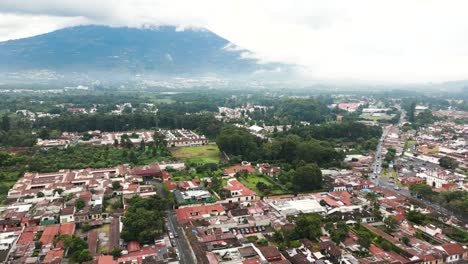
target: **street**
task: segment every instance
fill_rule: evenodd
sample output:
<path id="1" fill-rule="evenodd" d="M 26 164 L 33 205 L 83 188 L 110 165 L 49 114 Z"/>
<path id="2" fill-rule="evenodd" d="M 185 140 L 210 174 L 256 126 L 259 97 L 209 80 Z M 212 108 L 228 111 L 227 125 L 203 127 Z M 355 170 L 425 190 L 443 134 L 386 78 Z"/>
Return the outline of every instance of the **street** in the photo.
<path id="1" fill-rule="evenodd" d="M 172 208 L 166 211 L 167 219 L 167 224 L 168 232 L 172 232 L 175 237 L 170 239 L 174 244 L 177 249 L 179 255 L 178 255 L 180 263 L 184 263 L 192 264 L 196 263 L 194 259 L 192 254 L 192 250 L 186 237 L 182 229 L 178 224 L 176 215 L 175 210 Z M 162 198 L 166 199 L 166 193 L 162 187 L 162 183 L 156 182 L 154 185 L 158 193 Z"/>
<path id="2" fill-rule="evenodd" d="M 169 227 L 169 231 L 173 233 L 175 237 L 172 240 L 174 241 L 179 253 L 179 257 L 180 263 L 186 263 L 190 264 L 195 263 L 194 258 L 193 260 L 192 250 L 183 231 L 179 225 L 177 221 L 177 218 L 174 210 L 168 210 L 167 213 L 168 223 Z"/>
<path id="3" fill-rule="evenodd" d="M 430 202 L 413 196 L 407 187 L 400 187 L 394 182 L 390 182 L 390 177 L 382 177 L 382 163 L 383 159 L 382 154 L 383 145 L 385 138 L 389 131 L 390 127 L 384 127 L 383 132 L 375 153 L 375 159 L 372 165 L 373 171 L 370 176 L 375 185 L 388 189 L 392 190 L 406 197 L 413 202 L 428 208 L 432 208 L 436 212 L 448 217 L 449 216 L 455 216 L 452 212 L 442 207 L 435 203 Z M 420 165 L 424 164 L 424 166 L 433 167 L 438 165 L 428 164 L 418 160 L 412 161 L 416 165 Z M 401 110 L 401 115 L 400 120 L 398 125 L 402 124 L 404 121 L 405 112 L 398 107 L 397 108 Z"/>

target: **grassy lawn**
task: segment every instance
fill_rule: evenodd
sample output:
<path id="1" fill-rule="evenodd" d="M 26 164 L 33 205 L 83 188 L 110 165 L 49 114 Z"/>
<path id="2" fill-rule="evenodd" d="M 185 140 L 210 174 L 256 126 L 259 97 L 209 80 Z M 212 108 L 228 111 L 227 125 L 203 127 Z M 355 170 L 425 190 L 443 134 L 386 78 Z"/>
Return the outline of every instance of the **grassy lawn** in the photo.
<path id="1" fill-rule="evenodd" d="M 386 120 L 390 120 L 393 118 L 390 116 L 378 116 L 364 115 L 359 116 L 364 119 L 373 121 Z"/>
<path id="2" fill-rule="evenodd" d="M 99 237 L 98 250 L 97 248 L 98 253 L 107 252 L 108 252 L 109 248 L 108 241 L 109 241 L 110 231 L 110 224 L 105 224 L 100 227 L 96 229 L 98 231 Z"/>
<path id="3" fill-rule="evenodd" d="M 408 149 L 410 153 L 413 153 L 412 148 L 416 143 L 416 141 L 414 140 L 406 140 L 405 143 L 404 147 L 404 151 L 405 153 Z"/>
<path id="4" fill-rule="evenodd" d="M 218 147 L 215 145 L 204 145 L 206 146 L 186 147 L 178 147 L 171 149 L 172 154 L 175 158 L 183 160 L 184 162 L 191 163 L 203 164 L 208 163 L 219 163 L 220 159 L 220 153 Z"/>
<path id="5" fill-rule="evenodd" d="M 428 147 L 422 147 L 420 150 L 425 153 L 432 154 L 437 154 L 439 151 L 439 147 L 437 146 L 433 146 L 432 148 Z"/>
<path id="6" fill-rule="evenodd" d="M 271 194 L 284 194 L 285 192 L 284 190 L 278 187 L 278 186 L 267 179 L 261 176 L 260 176 L 252 174 L 247 176 L 247 178 L 241 177 L 239 178 L 240 182 L 250 189 L 261 195 L 262 193 L 256 186 L 258 182 L 262 182 L 268 186 L 271 190 Z"/>

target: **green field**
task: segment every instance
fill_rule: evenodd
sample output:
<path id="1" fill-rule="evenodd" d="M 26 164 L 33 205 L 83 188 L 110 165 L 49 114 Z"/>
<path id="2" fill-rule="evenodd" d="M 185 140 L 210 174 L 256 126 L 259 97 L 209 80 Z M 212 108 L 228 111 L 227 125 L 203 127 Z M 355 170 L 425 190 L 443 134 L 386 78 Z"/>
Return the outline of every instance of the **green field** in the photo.
<path id="1" fill-rule="evenodd" d="M 390 120 L 393 118 L 390 116 L 376 116 L 364 115 L 363 113 L 360 117 L 364 119 L 373 121 L 386 120 Z"/>
<path id="2" fill-rule="evenodd" d="M 188 163 L 204 164 L 209 163 L 219 163 L 220 159 L 220 151 L 216 145 L 204 145 L 206 146 L 186 147 L 176 147 L 171 149 L 172 155 L 176 158 Z"/>
<path id="3" fill-rule="evenodd" d="M 270 194 L 273 195 L 285 194 L 286 192 L 282 188 L 265 177 L 268 177 L 266 176 L 261 176 L 253 174 L 248 175 L 248 176 L 239 178 L 240 182 L 250 189 L 256 192 L 256 193 L 260 195 L 264 194 L 261 191 L 260 192 L 256 186 L 258 182 L 262 182 L 266 184 L 270 189 Z"/>

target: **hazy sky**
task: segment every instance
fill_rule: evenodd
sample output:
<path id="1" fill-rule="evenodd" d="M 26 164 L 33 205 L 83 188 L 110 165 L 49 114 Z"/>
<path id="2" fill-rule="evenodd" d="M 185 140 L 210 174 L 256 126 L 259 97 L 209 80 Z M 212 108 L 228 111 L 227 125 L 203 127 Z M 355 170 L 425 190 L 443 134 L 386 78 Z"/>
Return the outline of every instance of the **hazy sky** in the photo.
<path id="1" fill-rule="evenodd" d="M 213 0 L 169 0 L 163 1 L 153 0 L 0 0 L 0 41 L 36 35 L 72 25 L 93 24 L 138 27 L 144 26 L 175 25 L 181 27 L 201 27 L 206 28 L 239 45 L 254 52 L 255 56 L 262 61 L 284 62 L 298 65 L 303 75 L 312 80 L 402 82 L 433 82 L 468 79 L 468 1 L 393 0 L 385 1 L 372 0 L 368 1 L 298 0 L 275 1 L 235 0 L 231 1 Z"/>

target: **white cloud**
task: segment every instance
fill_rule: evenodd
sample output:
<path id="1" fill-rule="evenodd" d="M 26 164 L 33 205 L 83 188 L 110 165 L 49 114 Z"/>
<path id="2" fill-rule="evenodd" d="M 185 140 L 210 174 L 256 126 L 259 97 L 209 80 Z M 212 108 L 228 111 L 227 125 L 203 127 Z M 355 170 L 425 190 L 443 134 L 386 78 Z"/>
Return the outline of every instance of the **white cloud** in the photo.
<path id="1" fill-rule="evenodd" d="M 325 1 L 303 0 L 288 1 L 266 0 L 253 1 L 245 0 L 226 1 L 214 0 L 175 0 L 171 1 L 145 0 L 102 0 L 98 1 L 38 0 L 1 0 L 0 5 L 0 40 L 33 35 L 72 25 L 93 23 L 115 26 L 140 27 L 144 26 L 175 25 L 180 29 L 191 27 L 207 28 L 239 46 L 252 51 L 254 56 L 262 62 L 271 61 L 299 65 L 305 78 L 313 80 L 348 80 L 402 82 L 420 82 L 468 79 L 468 20 L 466 16 L 468 1 L 401 0 L 385 1 L 345 1 L 329 0 Z"/>

